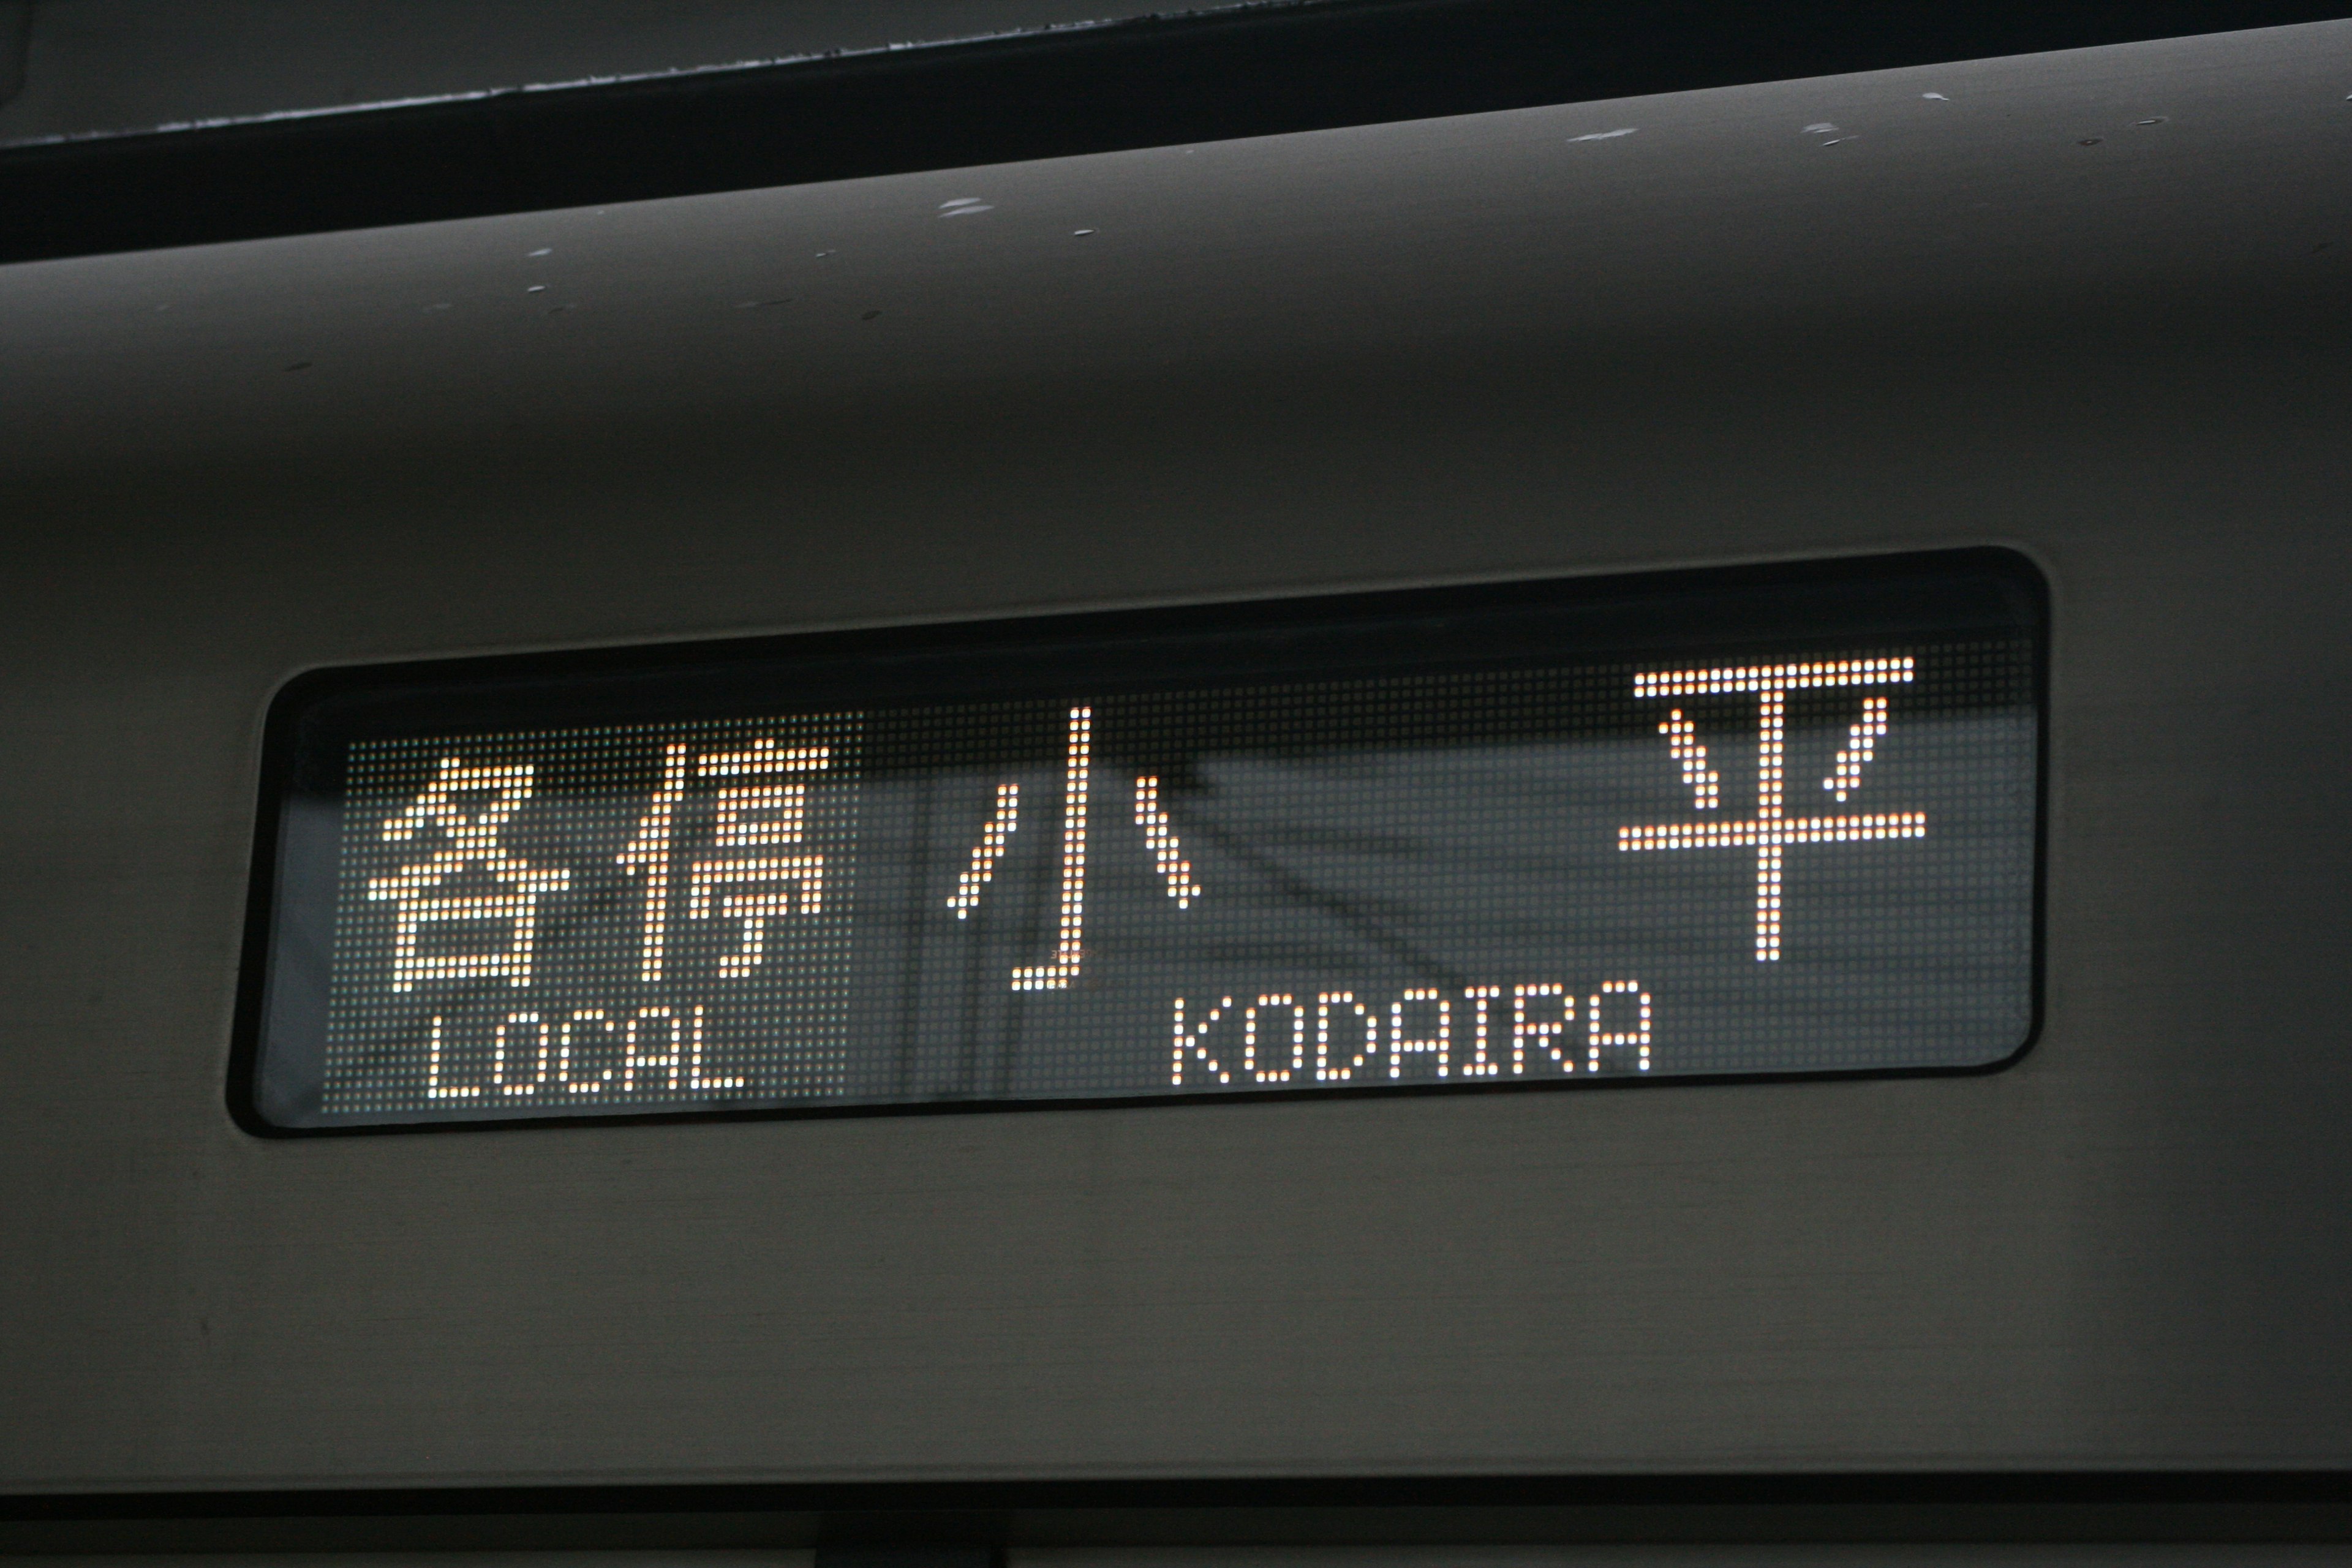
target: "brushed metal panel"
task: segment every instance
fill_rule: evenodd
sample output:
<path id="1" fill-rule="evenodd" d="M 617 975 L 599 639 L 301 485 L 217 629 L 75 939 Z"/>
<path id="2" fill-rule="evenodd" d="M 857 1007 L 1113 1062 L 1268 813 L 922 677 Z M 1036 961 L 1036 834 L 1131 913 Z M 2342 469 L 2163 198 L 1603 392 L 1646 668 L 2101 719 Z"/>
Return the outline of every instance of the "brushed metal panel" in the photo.
<path id="1" fill-rule="evenodd" d="M 2352 742 L 2345 616 L 2351 24 L 943 174 L 0 269 L 1 458 L 14 553 L 0 578 L 0 1487 L 15 1490 L 319 1484 L 2344 1465 L 2352 1456 L 2343 897 L 2352 838 L 2334 803 Z M 1979 1079 L 260 1142 L 229 1124 L 222 1097 L 261 709 L 279 680 L 314 664 L 1104 605 L 1995 542 L 2032 553 L 2054 590 L 2047 1026 L 2021 1066 Z M 993 211 L 942 224 L 939 204 L 971 195 Z"/>
<path id="2" fill-rule="evenodd" d="M 2286 1544 L 1905 1544 L 1610 1545 L 1591 1544 L 1530 1547 L 1413 1546 L 1151 1548 L 1013 1548 L 1005 1553 L 1006 1568 L 2333 1568 L 2347 1558 L 2343 1547 Z M 812 1568 L 815 1552 L 773 1551 L 593 1551 L 277 1552 L 257 1557 L 276 1568 Z M 189 1559 L 174 1553 L 15 1554 L 24 1568 L 178 1568 Z M 210 1562 L 236 1562 L 237 1557 L 207 1554 Z"/>
<path id="3" fill-rule="evenodd" d="M 239 1562 L 264 1562 L 277 1568 L 812 1568 L 815 1553 L 809 1550 L 773 1549 L 759 1551 L 578 1551 L 421 1552 L 408 1551 L 221 1552 L 203 1554 L 205 1561 L 226 1567 Z M 171 1552 L 132 1553 L 131 1552 L 11 1553 L 12 1561 L 35 1568 L 184 1568 L 189 1556 Z"/>

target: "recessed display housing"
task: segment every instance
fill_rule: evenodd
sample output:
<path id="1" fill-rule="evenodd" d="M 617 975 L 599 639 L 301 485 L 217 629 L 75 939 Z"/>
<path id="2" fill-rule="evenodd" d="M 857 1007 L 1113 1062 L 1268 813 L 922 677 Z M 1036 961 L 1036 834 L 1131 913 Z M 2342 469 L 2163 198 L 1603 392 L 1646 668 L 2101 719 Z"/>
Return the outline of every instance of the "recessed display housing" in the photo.
<path id="1" fill-rule="evenodd" d="M 2013 1058 L 2035 1030 L 2046 592 L 2022 557 L 1989 550 L 1797 566 L 1550 581 L 317 671 L 289 683 L 272 707 L 231 1103 L 244 1126 L 271 1134 L 662 1117 L 1145 1102 L 1982 1068 Z"/>

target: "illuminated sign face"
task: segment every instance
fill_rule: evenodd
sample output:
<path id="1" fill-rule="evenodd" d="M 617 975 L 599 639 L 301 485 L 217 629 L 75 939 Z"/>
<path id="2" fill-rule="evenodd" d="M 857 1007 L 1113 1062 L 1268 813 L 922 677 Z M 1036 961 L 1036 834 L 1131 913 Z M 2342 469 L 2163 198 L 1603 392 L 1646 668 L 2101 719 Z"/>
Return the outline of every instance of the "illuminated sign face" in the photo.
<path id="1" fill-rule="evenodd" d="M 1804 571 L 1578 582 L 812 637 L 665 651 L 331 672 L 295 683 L 274 710 L 236 1100 L 248 1126 L 282 1131 L 581 1117 L 1121 1100 L 1988 1067 L 2021 1050 L 2033 1028 L 2042 595 L 2013 557 L 1971 553 Z"/>

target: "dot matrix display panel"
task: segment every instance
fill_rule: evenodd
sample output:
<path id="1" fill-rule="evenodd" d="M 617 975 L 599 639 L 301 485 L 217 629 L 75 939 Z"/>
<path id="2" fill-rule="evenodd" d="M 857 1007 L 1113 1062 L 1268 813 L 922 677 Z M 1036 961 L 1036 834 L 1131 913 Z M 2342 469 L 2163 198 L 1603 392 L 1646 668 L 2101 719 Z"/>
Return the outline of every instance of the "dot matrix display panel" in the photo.
<path id="1" fill-rule="evenodd" d="M 323 672 L 289 685 L 273 712 L 234 1103 L 248 1127 L 281 1131 L 643 1116 L 1480 1089 L 1746 1076 L 1988 1068 L 2015 1056 L 2034 1028 L 2043 593 L 2021 561 L 1984 552 L 1792 570 L 1538 584 L 574 656 Z"/>

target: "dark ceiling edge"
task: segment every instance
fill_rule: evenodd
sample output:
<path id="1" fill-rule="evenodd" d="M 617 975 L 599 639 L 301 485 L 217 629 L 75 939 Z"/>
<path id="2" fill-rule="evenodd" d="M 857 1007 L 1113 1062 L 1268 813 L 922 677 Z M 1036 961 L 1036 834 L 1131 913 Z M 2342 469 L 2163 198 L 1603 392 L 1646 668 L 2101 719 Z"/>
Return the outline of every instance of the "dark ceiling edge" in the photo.
<path id="1" fill-rule="evenodd" d="M 1192 21 L 1211 16 L 1349 3 L 1345 0 L 1225 0 L 1216 3 L 1099 18 L 997 28 L 975 33 L 903 40 L 874 46 L 814 50 L 689 66 L 597 74 L 541 82 L 514 82 L 478 89 L 395 96 L 381 100 L 200 118 L 188 121 L 40 134 L 0 141 L 0 153 L 97 143 L 111 144 L 201 132 L 376 114 L 389 111 L 478 103 L 493 98 L 678 83 L 688 79 L 729 77 L 858 59 L 901 56 L 909 51 L 962 47 L 1050 35 L 1068 35 L 1140 24 Z M 0 106 L 14 94 L 0 84 Z"/>
<path id="2" fill-rule="evenodd" d="M 633 201 L 1633 96 L 2335 19 L 2352 13 L 2352 0 L 1986 0 L 1969 6 L 1906 7 L 1853 0 L 1671 0 L 1619 7 L 1548 0 L 1327 0 L 1325 4 L 1229 9 L 731 70 L 698 72 L 0 150 L 0 262 L 52 258 Z"/>

